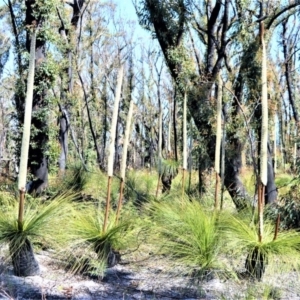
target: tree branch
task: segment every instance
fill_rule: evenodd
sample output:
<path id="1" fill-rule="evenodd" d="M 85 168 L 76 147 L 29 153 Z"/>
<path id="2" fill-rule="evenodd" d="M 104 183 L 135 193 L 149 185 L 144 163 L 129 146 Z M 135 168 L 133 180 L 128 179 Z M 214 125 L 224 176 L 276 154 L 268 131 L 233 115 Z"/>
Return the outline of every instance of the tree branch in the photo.
<path id="1" fill-rule="evenodd" d="M 275 20 L 281 15 L 292 8 L 297 7 L 299 4 L 300 6 L 300 0 L 296 0 L 294 3 L 290 4 L 285 7 L 272 17 L 271 18 L 267 23 L 266 25 L 266 29 L 270 29 L 270 28 Z"/>

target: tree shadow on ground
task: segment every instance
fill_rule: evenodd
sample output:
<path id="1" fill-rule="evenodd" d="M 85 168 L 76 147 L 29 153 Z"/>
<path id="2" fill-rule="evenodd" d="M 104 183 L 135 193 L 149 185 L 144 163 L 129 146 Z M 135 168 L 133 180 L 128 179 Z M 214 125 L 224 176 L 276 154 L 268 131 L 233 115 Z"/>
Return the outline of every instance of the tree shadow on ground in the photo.
<path id="1" fill-rule="evenodd" d="M 106 270 L 104 277 L 71 275 L 65 272 L 54 263 L 46 264 L 39 258 L 41 266 L 41 276 L 21 277 L 14 276 L 12 268 L 7 261 L 6 263 L 0 263 L 0 300 L 30 300 L 58 300 L 62 299 L 83 300 L 99 300 L 103 299 L 107 300 L 154 299 L 166 300 L 179 299 L 207 299 L 205 294 L 201 288 L 201 283 L 196 286 L 189 285 L 189 278 L 185 275 L 179 276 L 172 272 L 166 272 L 159 266 L 151 265 L 153 266 L 141 265 L 139 271 L 134 271 L 130 269 L 130 264 L 126 265 L 117 265 Z"/>

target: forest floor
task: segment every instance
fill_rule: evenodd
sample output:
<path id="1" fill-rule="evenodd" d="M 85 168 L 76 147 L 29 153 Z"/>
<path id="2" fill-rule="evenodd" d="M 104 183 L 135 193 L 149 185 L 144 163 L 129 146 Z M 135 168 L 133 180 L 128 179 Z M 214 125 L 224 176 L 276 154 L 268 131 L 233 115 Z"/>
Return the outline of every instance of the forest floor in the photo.
<path id="1" fill-rule="evenodd" d="M 193 283 L 186 269 L 179 266 L 175 267 L 166 257 L 138 251 L 124 256 L 121 263 L 107 270 L 103 278 L 74 275 L 66 272 L 51 255 L 51 252 L 41 251 L 36 257 L 40 264 L 41 272 L 40 276 L 32 276 L 24 278 L 14 276 L 11 265 L 3 261 L 1 265 L 0 286 L 0 299 L 29 300 L 71 299 L 82 300 L 97 300 L 106 299 L 110 300 L 133 299 L 180 299 L 184 300 L 203 299 L 280 299 L 290 300 L 300 299 L 300 283 L 298 273 L 294 272 L 283 273 L 278 271 L 277 273 L 267 271 L 262 282 L 256 283 L 248 279 L 238 279 L 231 276 L 219 276 L 215 274 L 210 274 L 203 280 Z M 241 268 L 240 274 L 244 273 Z"/>

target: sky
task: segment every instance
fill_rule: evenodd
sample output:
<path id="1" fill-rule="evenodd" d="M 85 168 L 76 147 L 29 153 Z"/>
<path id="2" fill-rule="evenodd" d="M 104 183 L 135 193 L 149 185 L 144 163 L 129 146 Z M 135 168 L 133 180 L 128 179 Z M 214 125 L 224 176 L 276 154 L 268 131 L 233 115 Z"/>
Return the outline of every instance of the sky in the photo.
<path id="1" fill-rule="evenodd" d="M 150 38 L 150 33 L 144 29 L 139 25 L 138 20 L 134 6 L 132 2 L 132 0 L 113 0 L 117 5 L 117 10 L 120 14 L 120 16 L 126 20 L 131 20 L 135 22 L 136 23 L 135 34 L 140 37 Z"/>
<path id="2" fill-rule="evenodd" d="M 133 19 L 137 20 L 137 19 L 134 6 L 131 0 L 114 0 L 114 1 L 118 6 L 120 10 L 124 16 L 125 17 L 130 17 L 128 18 Z"/>
<path id="3" fill-rule="evenodd" d="M 118 14 L 125 20 L 135 21 L 134 31 L 135 38 L 142 37 L 144 43 L 148 43 L 147 40 L 150 42 L 149 40 L 152 39 L 150 33 L 141 27 L 138 23 L 138 21 L 134 6 L 132 2 L 132 0 L 111 0 L 117 5 L 116 9 L 117 13 Z M 7 4 L 7 0 L 0 0 L 0 6 L 4 5 L 2 4 Z M 8 63 L 6 67 L 13 65 L 11 64 L 13 63 Z M 10 60 L 12 59 L 12 55 L 10 55 Z"/>

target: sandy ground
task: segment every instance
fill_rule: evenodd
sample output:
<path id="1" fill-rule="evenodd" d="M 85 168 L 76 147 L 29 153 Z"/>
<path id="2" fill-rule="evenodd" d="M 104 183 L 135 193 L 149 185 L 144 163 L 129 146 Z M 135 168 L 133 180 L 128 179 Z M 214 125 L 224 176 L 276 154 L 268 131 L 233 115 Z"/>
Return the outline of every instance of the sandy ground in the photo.
<path id="1" fill-rule="evenodd" d="M 192 300 L 197 299 L 279 299 L 292 300 L 300 299 L 300 281 L 296 272 L 283 273 L 274 275 L 266 273 L 262 283 L 254 283 L 248 280 L 242 279 L 225 278 L 214 275 L 200 282 L 192 283 L 191 277 L 187 275 L 187 270 L 182 267 L 171 267 L 164 257 L 137 253 L 132 257 L 122 259 L 122 263 L 107 270 L 103 278 L 74 275 L 68 273 L 58 265 L 48 252 L 44 251 L 36 255 L 40 265 L 41 275 L 23 278 L 14 276 L 10 265 L 2 263 L 2 268 L 0 278 L 0 299 L 38 300 L 63 299 L 93 300 L 102 299 L 114 300 L 129 299 L 159 299 L 163 300 L 172 299 Z"/>

